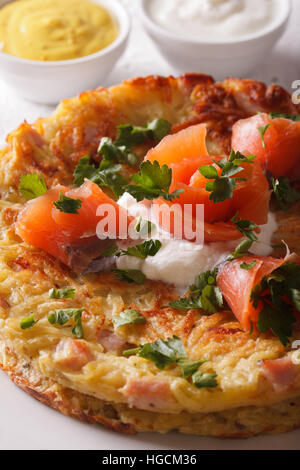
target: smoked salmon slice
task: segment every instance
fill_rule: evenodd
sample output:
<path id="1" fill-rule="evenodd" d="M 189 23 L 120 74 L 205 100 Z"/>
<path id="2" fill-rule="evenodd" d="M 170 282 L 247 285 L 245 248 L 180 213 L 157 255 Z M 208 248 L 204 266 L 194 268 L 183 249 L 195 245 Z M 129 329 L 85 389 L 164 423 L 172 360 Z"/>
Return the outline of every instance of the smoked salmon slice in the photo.
<path id="1" fill-rule="evenodd" d="M 256 309 L 251 301 L 251 294 L 255 286 L 259 285 L 264 277 L 267 277 L 286 263 L 295 262 L 300 265 L 299 259 L 296 255 L 292 255 L 284 259 L 277 259 L 270 257 L 254 256 L 250 256 L 233 260 L 224 264 L 219 270 L 217 278 L 217 284 L 229 306 L 233 313 L 244 329 L 250 331 L 251 325 L 257 323 L 262 306 L 259 304 Z M 251 269 L 242 269 L 241 265 L 247 265 Z"/>
<path id="2" fill-rule="evenodd" d="M 175 134 L 169 135 L 162 139 L 159 144 L 148 152 L 146 159 L 152 162 L 156 160 L 160 165 L 165 164 L 169 166 L 171 164 L 181 162 L 184 158 L 193 159 L 202 156 L 208 156 L 208 153 L 206 145 L 206 136 L 207 132 L 205 124 L 200 124 L 191 126 Z"/>
<path id="3" fill-rule="evenodd" d="M 247 119 L 239 120 L 234 124 L 232 134 L 232 147 L 235 151 L 239 151 L 246 156 L 255 155 L 264 170 L 276 177 L 285 176 L 293 178 L 294 174 L 293 170 L 300 165 L 300 122 L 295 122 L 289 119 L 281 118 L 272 119 L 268 114 L 262 113 Z M 260 132 L 264 133 L 263 137 Z"/>
<path id="4" fill-rule="evenodd" d="M 225 241 L 239 239 L 241 235 L 230 220 L 239 212 L 241 218 L 250 220 L 258 225 L 266 224 L 271 193 L 267 179 L 260 165 L 255 160 L 253 163 L 241 164 L 242 171 L 236 177 L 245 179 L 245 181 L 237 181 L 235 190 L 232 198 L 216 203 L 211 200 L 211 193 L 205 189 L 209 181 L 198 170 L 204 165 L 214 165 L 220 177 L 221 169 L 215 164 L 224 157 L 208 155 L 205 139 L 206 135 L 206 125 L 200 124 L 188 128 L 166 137 L 154 148 L 148 152 L 145 160 L 158 161 L 160 165 L 167 164 L 172 170 L 172 182 L 169 191 L 184 190 L 179 196 L 170 203 L 159 199 L 154 201 L 154 205 L 168 204 L 172 209 L 174 213 L 184 209 L 188 212 L 188 216 L 194 220 L 194 228 L 196 227 L 197 205 L 204 205 L 204 238 L 206 242 Z M 165 230 L 175 231 L 174 222 L 165 226 L 163 217 L 159 217 L 158 222 Z M 177 205 L 181 206 L 180 210 Z"/>
<path id="5" fill-rule="evenodd" d="M 125 225 L 127 229 L 131 220 L 126 211 L 110 198 L 93 182 L 86 180 L 80 188 L 72 189 L 59 185 L 49 190 L 46 194 L 27 202 L 24 208 L 19 214 L 16 224 L 16 233 L 27 243 L 45 251 L 76 271 L 82 270 L 83 261 L 90 261 L 100 255 L 113 242 L 109 239 L 101 240 L 96 236 L 97 225 L 106 214 L 97 217 L 97 211 L 100 206 L 110 207 L 114 209 L 116 216 L 111 223 L 112 236 L 120 236 Z M 68 197 L 81 200 L 82 204 L 76 215 L 62 212 L 54 206 L 54 202 L 59 200 L 61 192 Z M 125 221 L 124 226 L 118 225 L 120 220 Z M 76 259 L 80 265 L 76 267 Z"/>

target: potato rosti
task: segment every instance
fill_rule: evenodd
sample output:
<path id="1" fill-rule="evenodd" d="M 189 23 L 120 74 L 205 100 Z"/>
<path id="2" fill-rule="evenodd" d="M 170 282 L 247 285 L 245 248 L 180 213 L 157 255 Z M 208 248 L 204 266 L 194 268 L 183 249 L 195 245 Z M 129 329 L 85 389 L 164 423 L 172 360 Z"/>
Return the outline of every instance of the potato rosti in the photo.
<path id="1" fill-rule="evenodd" d="M 15 223 L 25 202 L 18 189 L 22 175 L 32 173 L 42 174 L 49 189 L 57 185 L 72 186 L 73 172 L 80 159 L 88 155 L 96 162 L 98 158 L 97 150 L 102 137 L 116 138 L 116 126 L 122 124 L 141 126 L 154 119 L 160 118 L 171 122 L 173 134 L 194 124 L 207 123 L 207 147 L 211 155 L 230 154 L 232 129 L 236 122 L 260 112 L 290 114 L 300 113 L 300 107 L 293 105 L 290 95 L 276 84 L 268 88 L 264 84 L 250 80 L 228 79 L 222 83 L 215 83 L 210 76 L 188 74 L 177 79 L 158 77 L 137 78 L 110 89 L 94 90 L 62 102 L 51 117 L 38 120 L 33 126 L 25 123 L 7 137 L 8 145 L 1 153 L 0 163 L 1 221 L 0 256 L 1 272 L 0 299 L 0 364 L 16 384 L 42 402 L 66 414 L 90 422 L 97 422 L 121 432 L 151 431 L 164 432 L 176 429 L 182 432 L 223 437 L 247 437 L 262 433 L 282 432 L 300 427 L 300 353 L 292 347 L 293 341 L 300 340 L 300 329 L 295 326 L 289 343 L 285 345 L 269 331 L 263 334 L 256 329 L 245 332 L 231 311 L 224 309 L 206 316 L 198 307 L 182 311 L 169 305 L 179 297 L 173 285 L 147 280 L 142 283 L 125 283 L 110 272 L 78 275 L 45 252 L 25 244 L 15 233 Z M 274 245 L 279 245 L 283 238 L 292 251 L 300 253 L 299 227 L 300 221 L 300 201 L 286 211 L 277 211 L 278 229 L 273 238 Z M 161 341 L 176 357 L 165 364 L 148 360 L 139 354 L 123 355 L 124 351 L 138 349 L 141 345 Z M 182 375 L 181 361 L 187 359 L 200 369 L 197 385 Z M 127 310 L 139 312 L 143 318 L 140 322 L 118 324 L 114 319 Z M 153 144 L 148 141 L 134 148 L 141 162 Z M 286 361 L 284 386 L 276 388 L 276 376 L 284 363 L 279 361 Z M 132 165 L 122 163 L 122 176 L 129 177 L 134 171 Z M 57 311 L 68 312 L 69 318 L 50 317 Z M 63 288 L 73 293 L 64 297 L 58 294 Z M 84 327 L 84 337 L 73 333 Z M 284 255 L 279 246 L 273 254 Z"/>

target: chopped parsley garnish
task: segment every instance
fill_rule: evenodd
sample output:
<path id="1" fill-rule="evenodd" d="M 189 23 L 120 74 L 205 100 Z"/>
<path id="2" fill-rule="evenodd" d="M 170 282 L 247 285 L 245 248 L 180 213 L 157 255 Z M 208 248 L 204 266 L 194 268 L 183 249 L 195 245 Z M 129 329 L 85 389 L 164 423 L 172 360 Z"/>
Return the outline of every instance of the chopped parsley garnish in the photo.
<path id="1" fill-rule="evenodd" d="M 144 127 L 138 126 L 133 126 L 129 124 L 121 125 L 117 126 L 118 134 L 114 145 L 120 146 L 131 147 L 135 145 L 140 145 L 146 140 L 160 141 L 163 138 L 170 133 L 171 128 L 171 124 L 167 121 L 163 119 L 156 119 L 146 124 L 148 125 Z"/>
<path id="2" fill-rule="evenodd" d="M 272 119 L 279 118 L 283 118 L 291 120 L 296 122 L 300 121 L 300 114 L 292 115 L 294 114 L 277 113 L 270 113 L 271 120 Z"/>
<path id="3" fill-rule="evenodd" d="M 56 201 L 53 203 L 57 209 L 61 212 L 70 214 L 74 214 L 79 215 L 78 211 L 81 207 L 83 202 L 79 199 L 70 198 L 70 197 L 64 195 L 62 191 L 60 191 L 60 200 Z"/>
<path id="4" fill-rule="evenodd" d="M 152 162 L 146 161 L 141 164 L 140 173 L 132 175 L 131 179 L 135 184 L 128 184 L 125 189 L 139 202 L 145 199 L 152 200 L 161 197 L 167 201 L 171 201 L 180 195 L 185 190 L 177 190 L 172 193 L 169 193 L 170 186 L 172 181 L 172 170 L 166 165 L 162 165 L 161 168 L 157 161 Z"/>
<path id="5" fill-rule="evenodd" d="M 245 262 L 240 265 L 241 269 L 247 270 L 249 271 L 255 267 L 257 263 L 257 260 L 253 260 L 253 261 L 247 264 L 246 262 L 245 264 Z"/>
<path id="6" fill-rule="evenodd" d="M 138 158 L 136 154 L 129 148 L 125 146 L 119 146 L 108 137 L 103 137 L 100 142 L 98 149 L 98 153 L 102 155 L 102 160 L 100 164 L 100 170 L 103 170 L 110 166 L 114 163 L 121 163 L 126 164 L 132 166 L 136 166 L 138 163 Z"/>
<path id="7" fill-rule="evenodd" d="M 182 370 L 182 377 L 186 379 L 193 376 L 198 370 L 200 366 L 204 364 L 207 361 L 202 361 L 194 362 L 183 359 L 179 359 L 178 363 Z"/>
<path id="8" fill-rule="evenodd" d="M 253 222 L 249 220 L 242 220 L 239 216 L 238 212 L 231 220 L 235 225 L 238 231 L 250 240 L 255 241 L 259 240 L 258 239 L 258 238 L 254 232 L 254 230 L 258 228 L 258 225 Z"/>
<path id="9" fill-rule="evenodd" d="M 208 271 L 203 273 L 196 278 L 194 285 L 190 287 L 190 297 L 183 298 L 172 302 L 169 304 L 172 308 L 185 310 L 196 309 L 200 309 L 209 314 L 217 313 L 224 305 L 222 294 L 216 283 L 216 280 L 218 272 L 217 268 L 213 271 Z"/>
<path id="10" fill-rule="evenodd" d="M 135 309 L 127 309 L 120 313 L 120 315 L 113 315 L 113 322 L 115 327 L 118 328 L 118 327 L 130 324 L 134 325 L 138 324 L 142 324 L 146 323 L 146 320 L 144 316 L 139 312 Z"/>
<path id="11" fill-rule="evenodd" d="M 155 364 L 157 368 L 163 370 L 168 366 L 178 364 L 182 370 L 182 377 L 186 379 L 192 377 L 192 380 L 195 385 L 200 388 L 214 388 L 217 386 L 215 374 L 202 374 L 206 377 L 201 382 L 199 378 L 199 374 L 198 370 L 200 366 L 204 364 L 207 361 L 201 361 L 193 362 L 186 360 L 187 356 L 183 342 L 176 335 L 166 340 L 159 339 L 152 343 L 148 343 L 133 349 L 128 350 L 123 352 L 124 357 L 135 355 L 151 361 Z"/>
<path id="12" fill-rule="evenodd" d="M 146 141 L 146 140 L 159 141 L 169 133 L 171 129 L 171 124 L 162 119 L 155 119 L 154 121 L 150 122 L 144 127 L 138 126 L 134 126 L 130 124 L 124 124 L 117 126 L 117 137 L 115 141 L 108 137 L 103 137 L 98 148 L 98 154 L 102 154 L 102 161 L 100 164 L 100 170 L 104 170 L 114 163 L 121 163 L 133 166 L 137 165 L 139 160 L 136 154 L 133 152 L 132 147 L 136 145 L 140 145 Z"/>
<path id="13" fill-rule="evenodd" d="M 249 255 L 249 250 L 253 244 L 253 241 L 251 240 L 245 240 L 240 243 L 232 254 L 228 256 L 227 261 L 232 261 L 236 259 L 245 257 Z"/>
<path id="14" fill-rule="evenodd" d="M 63 326 L 73 318 L 75 325 L 72 330 L 72 334 L 78 338 L 84 338 L 84 334 L 81 320 L 84 309 L 82 308 L 69 308 L 65 309 L 58 309 L 54 311 L 54 313 L 49 315 L 48 318 L 49 323 L 53 325 L 58 325 Z"/>
<path id="15" fill-rule="evenodd" d="M 20 193 L 25 199 L 30 200 L 39 197 L 47 192 L 47 187 L 43 175 L 31 174 L 26 174 L 21 176 L 20 183 L 18 188 Z"/>
<path id="16" fill-rule="evenodd" d="M 169 303 L 170 307 L 174 308 L 175 309 L 182 310 L 201 309 L 202 305 L 200 296 L 196 296 L 198 297 L 185 297 L 178 300 L 173 301 Z"/>
<path id="17" fill-rule="evenodd" d="M 233 176 L 244 170 L 240 165 L 244 163 L 252 163 L 255 157 L 251 156 L 247 158 L 239 152 L 235 152 L 232 150 L 228 160 L 225 158 L 214 163 L 222 170 L 220 177 L 217 170 L 214 165 L 204 165 L 198 169 L 204 177 L 214 181 L 209 181 L 206 185 L 206 190 L 211 193 L 210 197 L 209 199 L 215 203 L 219 203 L 224 201 L 233 197 L 233 192 L 236 187 L 236 182 L 240 180 L 246 180 L 243 178 L 235 177 Z"/>
<path id="18" fill-rule="evenodd" d="M 116 248 L 114 255 L 118 257 L 128 255 L 126 256 L 131 256 L 136 257 L 141 259 L 145 259 L 149 256 L 153 257 L 154 256 L 156 255 L 162 246 L 162 243 L 158 240 L 148 240 L 143 243 L 142 244 L 130 247 L 126 250 L 119 250 Z"/>
<path id="19" fill-rule="evenodd" d="M 217 376 L 216 374 L 212 374 L 202 373 L 201 371 L 197 371 L 192 377 L 193 384 L 198 388 L 217 388 L 218 386 Z"/>
<path id="20" fill-rule="evenodd" d="M 186 358 L 186 354 L 184 346 L 181 340 L 177 336 L 173 336 L 173 338 L 170 338 L 166 341 L 159 339 L 153 343 L 148 343 L 141 346 L 132 350 L 128 350 L 123 353 L 125 356 L 129 356 L 133 354 L 148 360 L 152 361 L 159 369 L 163 370 L 167 366 L 171 365 L 177 362 L 178 360 Z"/>
<path id="21" fill-rule="evenodd" d="M 269 124 L 265 126 L 260 126 L 257 128 L 259 132 L 261 137 L 262 143 L 263 148 L 266 149 L 265 136 L 266 132 L 271 126 L 271 124 Z"/>
<path id="22" fill-rule="evenodd" d="M 73 288 L 63 288 L 59 289 L 53 288 L 49 290 L 49 297 L 53 299 L 74 299 L 75 297 L 75 289 Z"/>
<path id="23" fill-rule="evenodd" d="M 300 201 L 300 192 L 295 188 L 291 186 L 289 178 L 285 177 L 279 177 L 278 179 L 272 178 L 272 184 L 275 196 L 279 206 L 281 210 L 288 210 L 293 203 Z"/>
<path id="24" fill-rule="evenodd" d="M 293 262 L 284 265 L 277 269 L 269 276 L 262 279 L 261 283 L 255 286 L 252 291 L 251 297 L 251 301 L 256 309 L 262 304 L 262 309 L 259 315 L 257 327 L 261 333 L 265 333 L 270 330 L 277 336 L 283 345 L 287 346 L 292 335 L 293 327 L 296 320 L 294 313 L 296 311 L 300 312 L 300 266 Z"/>
<path id="25" fill-rule="evenodd" d="M 116 269 L 114 272 L 117 278 L 122 281 L 129 283 L 135 283 L 139 285 L 142 285 L 146 280 L 146 276 L 139 270 L 129 269 L 125 270 Z"/>
<path id="26" fill-rule="evenodd" d="M 137 224 L 135 228 L 135 231 L 143 238 L 149 237 L 154 235 L 157 229 L 156 225 L 150 221 L 147 220 L 142 218 L 143 217 L 139 217 Z"/>
<path id="27" fill-rule="evenodd" d="M 39 321 L 34 319 L 34 314 L 31 314 L 31 315 L 22 319 L 20 323 L 20 328 L 23 330 L 30 329 Z"/>
<path id="28" fill-rule="evenodd" d="M 104 169 L 97 168 L 92 162 L 91 164 L 91 159 L 88 155 L 80 159 L 78 164 L 74 172 L 74 185 L 78 187 L 82 185 L 85 178 L 89 179 L 100 187 L 106 187 L 111 189 L 115 195 L 118 198 L 123 194 L 125 185 L 129 183 L 120 173 L 121 169 L 122 169 L 121 165 L 111 164 Z"/>

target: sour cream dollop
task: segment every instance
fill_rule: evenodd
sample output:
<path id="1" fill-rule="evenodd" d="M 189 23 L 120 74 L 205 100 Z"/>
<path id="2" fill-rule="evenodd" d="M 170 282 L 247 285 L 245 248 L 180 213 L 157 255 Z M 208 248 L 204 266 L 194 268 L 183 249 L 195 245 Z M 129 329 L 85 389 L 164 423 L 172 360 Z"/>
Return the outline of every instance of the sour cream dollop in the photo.
<path id="1" fill-rule="evenodd" d="M 217 265 L 226 260 L 228 256 L 237 246 L 240 241 L 219 242 L 202 245 L 184 240 L 165 239 L 163 236 L 163 231 L 158 229 L 157 233 L 152 238 L 161 240 L 162 247 L 154 257 L 149 256 L 144 260 L 130 256 L 123 256 L 117 259 L 117 265 L 118 269 L 136 269 L 142 271 L 148 279 L 173 284 L 182 292 L 194 283 L 196 276 L 208 270 L 213 270 Z M 259 243 L 255 243 L 251 248 L 251 252 L 257 255 L 269 256 L 272 251 L 271 243 L 272 237 L 277 228 L 276 218 L 274 214 L 270 213 L 268 219 L 268 223 L 260 227 L 261 231 L 259 235 Z M 118 202 L 122 207 L 126 208 L 131 215 L 137 218 L 145 216 L 145 208 L 142 203 L 137 203 L 135 199 L 128 193 L 124 193 Z"/>
<path id="2" fill-rule="evenodd" d="M 152 20 L 167 30 L 183 37 L 202 40 L 212 42 L 238 40 L 262 31 L 273 25 L 277 21 L 281 14 L 284 0 L 148 0 L 148 11 Z"/>

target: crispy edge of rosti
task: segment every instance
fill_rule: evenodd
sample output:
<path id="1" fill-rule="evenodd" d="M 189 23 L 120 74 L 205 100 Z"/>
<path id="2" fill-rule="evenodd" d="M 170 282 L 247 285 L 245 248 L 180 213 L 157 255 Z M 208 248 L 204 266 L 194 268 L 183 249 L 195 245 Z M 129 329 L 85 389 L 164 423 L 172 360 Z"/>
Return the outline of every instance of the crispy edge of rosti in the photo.
<path id="1" fill-rule="evenodd" d="M 232 409 L 217 413 L 197 414 L 182 413 L 173 415 L 139 410 L 124 405 L 109 403 L 60 385 L 51 379 L 44 377 L 27 361 L 19 357 L 15 354 L 11 345 L 2 345 L 0 352 L 0 366 L 15 384 L 32 397 L 44 404 L 66 415 L 90 424 L 101 424 L 107 429 L 126 434 L 134 434 L 138 432 L 157 432 L 163 434 L 172 431 L 178 431 L 184 434 L 192 434 L 202 436 L 211 436 L 226 439 L 231 438 L 239 439 L 252 437 L 262 434 L 271 434 L 288 432 L 300 428 L 300 396 L 270 407 L 248 407 Z"/>
<path id="2" fill-rule="evenodd" d="M 207 145 L 212 154 L 230 153 L 232 125 L 239 119 L 245 118 L 259 111 L 272 112 L 300 113 L 300 105 L 294 105 L 288 92 L 278 85 L 267 86 L 259 81 L 229 78 L 217 84 L 210 76 L 202 74 L 186 74 L 177 78 L 171 77 L 152 76 L 135 78 L 108 89 L 100 88 L 81 93 L 76 97 L 62 101 L 50 117 L 43 119 L 39 119 L 32 125 L 25 122 L 7 137 L 7 145 L 0 153 L 0 185 L 2 198 L 17 201 L 17 189 L 20 177 L 25 172 L 39 172 L 43 174 L 49 187 L 58 183 L 67 185 L 72 183 L 72 175 L 74 168 L 80 157 L 88 154 L 95 157 L 100 139 L 105 136 L 114 138 L 116 134 L 116 125 L 124 123 L 143 125 L 148 121 L 158 117 L 165 118 L 173 124 L 173 132 L 196 123 L 207 123 L 208 131 Z"/>

